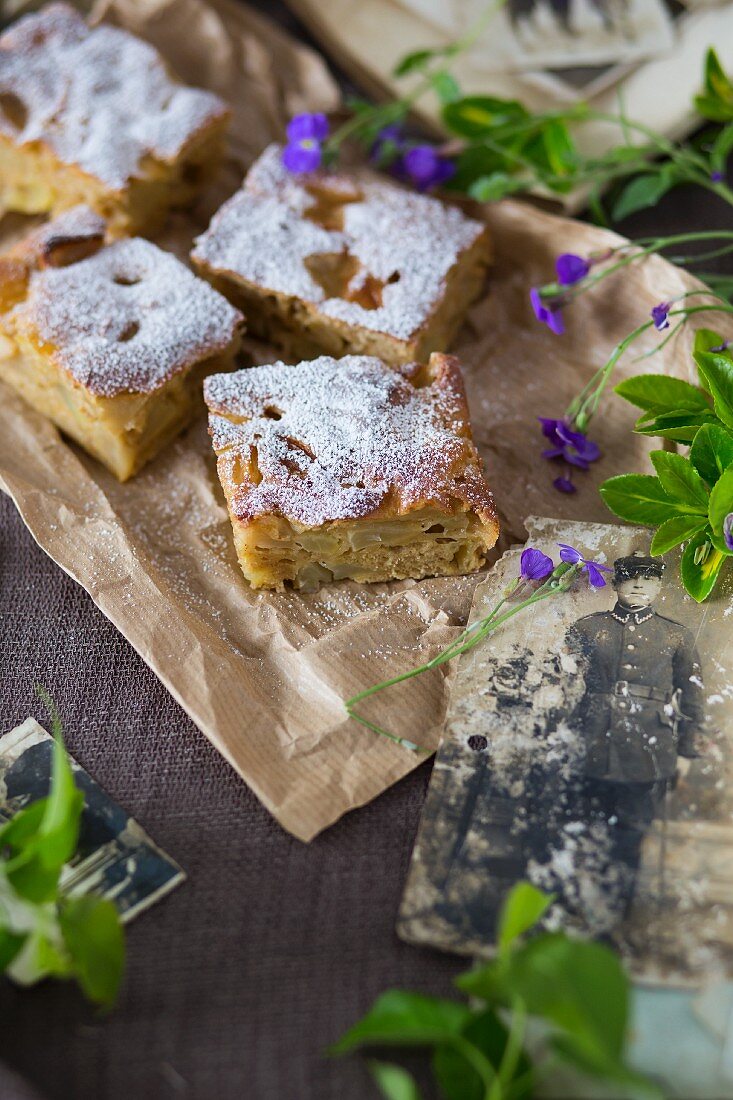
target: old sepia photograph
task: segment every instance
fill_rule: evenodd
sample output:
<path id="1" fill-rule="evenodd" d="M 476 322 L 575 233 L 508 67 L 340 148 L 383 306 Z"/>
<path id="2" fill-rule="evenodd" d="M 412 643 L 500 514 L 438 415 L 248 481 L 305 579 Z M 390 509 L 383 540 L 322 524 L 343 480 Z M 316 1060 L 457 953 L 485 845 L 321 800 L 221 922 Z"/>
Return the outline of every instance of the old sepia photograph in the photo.
<path id="1" fill-rule="evenodd" d="M 733 597 L 730 586 L 703 606 L 696 603 L 680 588 L 677 555 L 652 556 L 647 531 L 594 524 L 561 525 L 537 519 L 528 542 L 558 560 L 558 541 L 571 542 L 585 556 L 605 565 L 603 588 L 577 582 L 569 593 L 541 604 L 493 634 L 490 643 L 461 657 L 441 750 L 438 754 L 399 919 L 399 933 L 408 940 L 467 954 L 483 954 L 494 940 L 498 911 L 511 886 L 525 879 L 555 896 L 546 924 L 600 940 L 619 948 L 637 978 L 684 985 L 712 972 L 733 972 L 733 805 L 729 779 L 733 758 Z M 472 618 L 485 616 L 517 573 L 520 549 L 509 552 L 477 592 Z"/>
<path id="2" fill-rule="evenodd" d="M 73 760 L 74 779 L 85 796 L 77 853 L 62 872 L 61 885 L 65 893 L 73 895 L 94 894 L 113 900 L 123 921 L 129 921 L 149 907 L 184 880 L 185 875 L 175 862 L 153 843 L 141 827 Z M 0 738 L 0 826 L 12 818 L 15 813 L 49 793 L 53 754 L 53 739 L 34 719 L 29 718 L 20 726 Z"/>
<path id="3" fill-rule="evenodd" d="M 673 44 L 672 19 L 664 0 L 509 0 L 496 13 L 488 29 L 480 38 L 473 61 L 487 72 L 525 71 L 531 67 L 559 69 L 583 65 L 600 65 L 632 61 L 659 55 Z M 477 25 L 486 9 L 482 0 L 402 0 L 402 5 L 447 35 L 457 37 L 470 26 Z"/>

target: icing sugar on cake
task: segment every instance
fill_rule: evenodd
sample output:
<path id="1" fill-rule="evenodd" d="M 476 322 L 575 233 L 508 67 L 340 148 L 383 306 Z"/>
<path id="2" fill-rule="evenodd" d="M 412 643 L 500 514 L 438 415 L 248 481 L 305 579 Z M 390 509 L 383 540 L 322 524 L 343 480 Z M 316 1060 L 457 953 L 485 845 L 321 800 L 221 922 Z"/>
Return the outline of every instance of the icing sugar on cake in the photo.
<path id="1" fill-rule="evenodd" d="M 39 13 L 26 16 L 0 37 L 0 94 L 12 108 L 3 111 L 0 99 L 0 131 L 18 143 L 43 142 L 64 162 L 78 166 L 110 187 L 122 189 L 149 155 L 172 162 L 199 130 L 228 113 L 223 101 L 212 93 L 183 86 L 171 79 L 157 50 L 120 29 L 104 25 L 89 29 L 81 16 L 65 3 L 53 3 Z"/>
<path id="2" fill-rule="evenodd" d="M 326 356 L 294 366 L 273 365 L 208 377 L 203 392 L 210 411 L 210 433 L 221 461 L 247 469 L 254 457 L 260 480 L 233 477 L 240 483 L 232 507 L 241 520 L 274 513 L 308 526 L 369 515 L 387 501 L 401 510 L 432 502 L 449 510 L 456 498 L 492 513 L 492 499 L 481 474 L 480 462 L 471 438 L 460 372 L 455 359 L 439 356 L 442 366 L 427 386 L 414 383 L 419 368 L 415 363 L 396 371 L 372 356 L 347 356 L 339 360 Z"/>
<path id="3" fill-rule="evenodd" d="M 280 146 L 270 146 L 250 171 L 243 188 L 228 201 L 214 217 L 208 230 L 196 242 L 192 256 L 219 271 L 228 271 L 261 288 L 297 297 L 317 305 L 321 314 L 401 339 L 409 339 L 424 325 L 445 291 L 448 271 L 485 230 L 485 226 L 437 200 L 405 190 L 370 173 L 360 172 L 351 177 L 322 172 L 307 176 L 293 176 L 282 166 Z M 335 296 L 317 279 L 307 261 L 320 257 L 341 258 L 350 274 L 340 296 Z M 319 223 L 319 205 L 324 198 L 337 211 L 338 229 Z M 368 286 L 379 287 L 374 309 L 357 299 Z"/>
<path id="4" fill-rule="evenodd" d="M 117 241 L 95 255 L 68 266 L 37 271 L 31 276 L 27 298 L 10 315 L 18 326 L 32 330 L 37 339 L 49 345 L 53 359 L 77 381 L 99 396 L 112 397 L 124 392 L 146 393 L 154 390 L 178 371 L 227 348 L 242 318 L 227 301 L 174 257 L 140 238 Z"/>

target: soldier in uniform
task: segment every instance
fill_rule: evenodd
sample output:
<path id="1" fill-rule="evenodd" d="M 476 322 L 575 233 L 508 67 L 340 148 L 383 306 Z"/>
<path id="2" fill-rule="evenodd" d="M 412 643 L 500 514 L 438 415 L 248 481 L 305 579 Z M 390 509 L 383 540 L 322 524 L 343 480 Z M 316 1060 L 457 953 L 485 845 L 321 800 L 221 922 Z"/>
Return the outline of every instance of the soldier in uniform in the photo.
<path id="1" fill-rule="evenodd" d="M 618 600 L 612 610 L 590 614 L 575 622 L 568 633 L 567 645 L 580 659 L 586 690 L 570 722 L 583 736 L 585 751 L 581 797 L 587 814 L 608 824 L 611 846 L 609 858 L 628 867 L 622 899 L 627 910 L 632 901 L 644 834 L 658 814 L 670 786 L 689 766 L 678 759 L 696 757 L 695 736 L 704 718 L 700 659 L 691 633 L 686 627 L 657 613 L 653 605 L 660 592 L 664 562 L 638 553 L 615 561 L 613 582 Z"/>

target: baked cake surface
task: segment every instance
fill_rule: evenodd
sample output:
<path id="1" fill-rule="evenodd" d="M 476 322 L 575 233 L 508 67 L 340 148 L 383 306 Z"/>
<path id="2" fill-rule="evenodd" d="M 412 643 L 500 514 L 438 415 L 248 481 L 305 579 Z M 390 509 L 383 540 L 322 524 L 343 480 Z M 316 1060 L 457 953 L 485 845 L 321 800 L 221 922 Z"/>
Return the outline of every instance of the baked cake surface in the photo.
<path id="1" fill-rule="evenodd" d="M 243 574 L 254 587 L 280 587 L 286 582 L 305 588 L 345 577 L 366 581 L 470 572 L 478 568 L 499 534 L 491 494 L 483 477 L 481 461 L 472 440 L 460 367 L 456 358 L 434 353 L 425 367 L 414 363 L 394 369 L 372 356 L 323 357 L 291 367 L 281 363 L 207 378 L 203 392 L 210 412 L 209 425 Z"/>
<path id="2" fill-rule="evenodd" d="M 0 303 L 6 303 L 0 318 L 0 376 L 103 462 L 124 481 L 185 425 L 195 408 L 203 374 L 230 366 L 242 321 L 241 315 L 220 295 L 173 256 L 144 239 L 118 240 L 104 246 L 95 234 L 100 224 L 92 211 L 73 210 L 38 231 L 0 263 Z M 79 259 L 72 246 L 91 253 Z M 72 261 L 63 263 L 64 252 Z"/>
<path id="3" fill-rule="evenodd" d="M 245 311 L 251 329 L 276 342 L 292 356 L 308 356 L 320 350 L 338 356 L 349 352 L 375 354 L 392 364 L 426 358 L 431 351 L 444 350 L 482 286 L 489 258 L 487 227 L 437 200 L 402 188 L 366 170 L 350 176 L 326 172 L 294 176 L 283 167 L 280 146 L 270 146 L 251 169 L 242 188 L 215 215 L 208 230 L 194 243 L 193 264 Z"/>
<path id="4" fill-rule="evenodd" d="M 138 230 L 156 225 L 169 205 L 187 202 L 205 181 L 218 157 L 229 112 L 222 100 L 208 92 L 187 87 L 173 80 L 155 48 L 118 28 L 102 25 L 90 29 L 76 10 L 63 3 L 53 3 L 35 14 L 25 16 L 0 37 L 0 208 L 28 213 L 55 211 L 86 201 L 109 219 L 113 230 Z"/>

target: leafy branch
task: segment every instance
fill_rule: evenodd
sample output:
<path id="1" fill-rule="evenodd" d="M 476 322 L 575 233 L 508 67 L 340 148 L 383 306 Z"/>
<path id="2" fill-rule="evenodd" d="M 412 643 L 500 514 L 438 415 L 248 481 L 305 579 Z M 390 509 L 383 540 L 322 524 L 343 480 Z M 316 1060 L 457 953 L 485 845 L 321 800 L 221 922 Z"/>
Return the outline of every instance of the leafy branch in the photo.
<path id="1" fill-rule="evenodd" d="M 537 931 L 554 899 L 527 883 L 519 883 L 508 896 L 499 919 L 496 951 L 492 960 L 458 977 L 456 987 L 472 1000 L 468 1003 L 391 989 L 379 997 L 370 1011 L 335 1044 L 331 1053 L 341 1055 L 366 1046 L 391 1046 L 429 1050 L 433 1075 L 445 1100 L 528 1100 L 554 1064 L 563 1063 L 586 1075 L 657 1098 L 661 1091 L 646 1078 L 629 1067 L 624 1058 L 629 1018 L 629 982 L 616 955 L 605 945 L 573 939 L 562 932 Z M 369 1066 L 385 1100 L 420 1100 L 420 1091 L 410 1073 L 393 1063 L 373 1062 Z M 542 1041 L 528 1043 L 528 1025 L 542 1023 Z"/>
<path id="2" fill-rule="evenodd" d="M 388 103 L 377 106 L 356 98 L 348 102 L 353 115 L 323 145 L 326 161 L 334 162 L 345 140 L 357 141 L 369 149 L 378 167 L 410 173 L 408 153 L 421 143 L 396 133 L 418 101 L 430 92 L 438 98 L 441 123 L 451 138 L 437 149 L 451 168 L 432 181 L 483 202 L 532 191 L 563 195 L 577 188 L 587 188 L 589 204 L 600 221 L 608 220 L 601 202 L 602 191 L 612 183 L 616 192 L 611 211 L 614 221 L 656 204 L 665 193 L 682 184 L 695 184 L 733 204 L 733 193 L 724 180 L 725 167 L 733 148 L 733 84 L 724 71 L 713 47 L 707 52 L 701 93 L 694 98 L 695 111 L 712 125 L 699 139 L 677 143 L 627 115 L 622 106 L 617 113 L 600 111 L 583 102 L 545 112 L 532 113 L 519 100 L 479 95 L 463 96 L 451 64 L 476 41 L 500 5 L 493 4 L 469 34 L 447 47 L 414 51 L 403 58 L 394 70 L 395 78 L 416 77 L 412 89 Z M 594 122 L 616 125 L 621 141 L 601 156 L 582 153 L 577 138 L 579 127 Z"/>
<path id="3" fill-rule="evenodd" d="M 114 903 L 91 895 L 75 897 L 65 893 L 61 884 L 62 870 L 76 853 L 84 799 L 76 785 L 70 763 L 63 744 L 62 729 L 57 709 L 45 689 L 36 688 L 51 715 L 54 741 L 52 774 L 49 795 L 19 810 L 0 830 L 0 970 L 20 985 L 31 985 L 47 977 L 76 980 L 89 1000 L 107 1008 L 115 1002 L 124 967 L 124 935 Z"/>
<path id="4" fill-rule="evenodd" d="M 656 527 L 651 546 L 652 554 L 662 554 L 686 542 L 681 561 L 681 579 L 686 590 L 696 601 L 703 601 L 711 594 L 727 561 L 733 557 L 733 356 L 720 335 L 704 328 L 696 333 L 693 354 L 700 384 L 696 387 L 680 379 L 656 375 L 638 375 L 617 385 L 616 392 L 642 411 L 634 430 L 639 434 L 664 438 L 689 447 L 687 456 L 662 450 L 650 454 L 657 475 L 630 474 L 609 478 L 601 487 L 601 494 L 608 508 L 625 521 Z"/>

